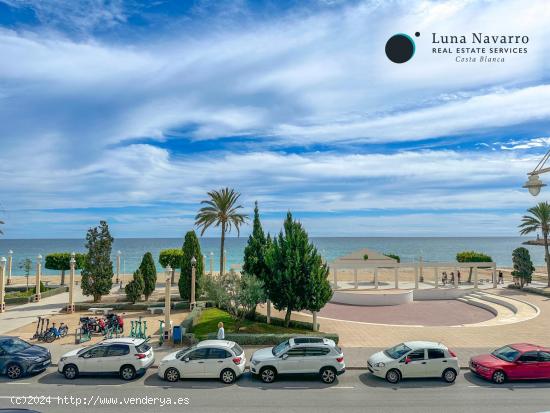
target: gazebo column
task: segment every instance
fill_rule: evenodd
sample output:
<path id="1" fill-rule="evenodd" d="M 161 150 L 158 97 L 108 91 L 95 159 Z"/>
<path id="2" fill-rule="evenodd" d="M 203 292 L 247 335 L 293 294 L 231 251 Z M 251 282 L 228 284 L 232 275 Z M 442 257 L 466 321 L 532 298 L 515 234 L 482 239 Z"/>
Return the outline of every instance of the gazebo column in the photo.
<path id="1" fill-rule="evenodd" d="M 497 288 L 497 284 L 498 280 L 497 281 L 496 267 L 493 267 L 492 270 L 493 286 L 493 288 Z"/>
<path id="2" fill-rule="evenodd" d="M 398 289 L 399 287 L 399 272 L 398 274 L 399 269 L 400 268 L 396 267 L 394 269 L 394 279 L 395 289 Z"/>
<path id="3" fill-rule="evenodd" d="M 474 270 L 474 288 L 477 289 L 478 289 L 478 267 L 474 267 L 473 272 Z"/>
<path id="4" fill-rule="evenodd" d="M 378 272 L 378 268 L 375 268 L 374 273 L 375 289 L 378 289 L 379 287 Z"/>
<path id="5" fill-rule="evenodd" d="M 338 288 L 337 277 L 337 269 L 335 266 L 333 269 L 333 289 L 337 290 L 336 289 Z"/>
<path id="6" fill-rule="evenodd" d="M 434 270 L 434 288 L 438 288 L 438 276 L 439 270 L 438 272 L 438 267 L 435 267 Z"/>
<path id="7" fill-rule="evenodd" d="M 458 288 L 459 284 L 458 283 L 458 268 L 453 269 L 455 270 L 454 273 L 455 273 L 454 278 L 454 288 Z"/>
<path id="8" fill-rule="evenodd" d="M 355 289 L 358 289 L 358 270 L 356 269 L 354 269 L 354 283 Z"/>
<path id="9" fill-rule="evenodd" d="M 415 275 L 414 274 L 415 280 L 415 287 L 413 288 L 418 289 L 419 287 L 419 269 L 416 265 L 414 269 Z"/>

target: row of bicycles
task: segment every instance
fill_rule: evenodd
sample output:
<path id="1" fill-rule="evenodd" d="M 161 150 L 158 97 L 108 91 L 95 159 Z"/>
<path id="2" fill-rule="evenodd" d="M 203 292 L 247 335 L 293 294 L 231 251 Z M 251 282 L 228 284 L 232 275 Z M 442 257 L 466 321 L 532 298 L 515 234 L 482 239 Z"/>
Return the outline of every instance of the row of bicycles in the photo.
<path id="1" fill-rule="evenodd" d="M 55 322 L 50 323 L 50 319 L 48 318 L 39 316 L 38 319 L 36 330 L 32 338 L 36 340 L 45 342 L 50 343 L 60 338 L 64 337 L 68 334 L 69 326 L 62 322 L 58 327 Z"/>

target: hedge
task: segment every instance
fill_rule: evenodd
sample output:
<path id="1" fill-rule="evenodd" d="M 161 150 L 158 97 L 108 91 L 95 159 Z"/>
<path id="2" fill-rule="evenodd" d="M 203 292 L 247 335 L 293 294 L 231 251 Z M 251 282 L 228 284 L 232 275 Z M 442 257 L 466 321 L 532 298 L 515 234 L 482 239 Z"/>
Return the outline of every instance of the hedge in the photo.
<path id="1" fill-rule="evenodd" d="M 5 298 L 5 305 L 16 305 L 25 304 L 33 302 L 34 295 L 27 297 L 21 297 Z M 60 294 L 68 291 L 68 287 L 64 286 L 50 289 L 41 293 L 41 298 L 45 298 Z"/>
<path id="2" fill-rule="evenodd" d="M 333 340 L 337 345 L 339 341 L 339 335 L 332 333 L 298 334 L 258 334 L 236 333 L 225 333 L 225 340 L 235 341 L 240 345 L 275 345 L 294 337 L 307 335 L 308 336 L 322 337 Z M 209 333 L 206 339 L 217 339 L 217 333 Z"/>
<path id="3" fill-rule="evenodd" d="M 200 317 L 202 309 L 198 306 L 196 306 L 187 316 L 182 322 L 181 324 L 180 324 L 183 329 L 185 329 L 185 333 L 191 333 L 193 330 L 193 326 L 196 325 Z"/>
<path id="4" fill-rule="evenodd" d="M 308 330 L 313 330 L 313 323 L 304 321 L 290 320 L 289 327 L 294 328 Z M 279 326 L 284 326 L 284 319 L 273 317 L 272 316 L 270 320 L 272 325 Z M 267 323 L 267 316 L 262 314 L 256 313 L 255 319 L 254 321 L 262 322 L 263 323 Z M 317 330 L 319 327 L 319 322 L 317 325 Z"/>

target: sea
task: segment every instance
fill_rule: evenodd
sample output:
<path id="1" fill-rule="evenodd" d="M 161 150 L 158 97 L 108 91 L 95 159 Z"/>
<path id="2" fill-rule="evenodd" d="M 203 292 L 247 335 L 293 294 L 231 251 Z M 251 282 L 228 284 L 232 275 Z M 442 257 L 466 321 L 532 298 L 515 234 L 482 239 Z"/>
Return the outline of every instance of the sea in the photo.
<path id="1" fill-rule="evenodd" d="M 400 256 L 402 262 L 413 262 L 422 257 L 424 261 L 455 261 L 457 252 L 467 250 L 479 251 L 489 255 L 500 267 L 512 267 L 512 251 L 530 238 L 518 237 L 318 237 L 311 237 L 311 241 L 325 259 L 329 261 L 363 248 L 368 248 L 383 253 L 393 253 Z M 48 254 L 56 252 L 85 252 L 85 240 L 79 239 L 8 239 L 0 238 L 0 256 L 8 256 L 8 251 L 13 250 L 13 275 L 25 275 L 19 264 L 26 258 L 30 258 L 34 264 L 39 253 L 44 257 Z M 157 259 L 160 251 L 169 248 L 181 248 L 184 240 L 176 238 L 119 238 L 114 241 L 112 252 L 113 264 L 117 251 L 121 250 L 121 272 L 125 274 L 131 273 L 138 267 L 144 253 L 151 252 L 157 263 L 157 271 L 163 271 Z M 247 237 L 226 239 L 225 248 L 227 252 L 227 269 L 242 264 L 244 248 L 247 242 Z M 213 254 L 215 271 L 219 270 L 220 238 L 200 238 L 202 252 L 206 257 L 206 270 L 210 265 L 210 254 Z M 534 266 L 544 266 L 544 248 L 540 246 L 525 246 L 530 252 Z M 59 274 L 58 271 L 43 269 L 44 274 Z"/>

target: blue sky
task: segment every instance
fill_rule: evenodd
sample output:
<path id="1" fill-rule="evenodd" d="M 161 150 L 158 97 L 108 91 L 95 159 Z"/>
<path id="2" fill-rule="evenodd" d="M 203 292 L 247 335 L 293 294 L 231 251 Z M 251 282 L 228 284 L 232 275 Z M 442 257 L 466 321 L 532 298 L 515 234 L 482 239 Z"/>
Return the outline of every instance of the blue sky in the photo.
<path id="1" fill-rule="evenodd" d="M 520 187 L 550 143 L 550 9 L 545 1 L 445 1 L 358 1 L 319 0 L 297 1 L 204 1 L 0 0 L 0 144 L 0 214 L 6 238 L 83 237 L 87 228 L 106 218 L 117 237 L 178 237 L 193 226 L 193 218 L 206 191 L 228 185 L 240 191 L 247 212 L 258 199 L 265 227 L 272 232 L 278 230 L 288 209 L 303 221 L 312 236 L 450 236 L 517 235 L 517 225 L 525 209 L 548 196 L 545 190 L 537 200 Z M 530 38 L 527 55 L 506 57 L 505 64 L 458 64 L 451 57 L 431 55 L 430 33 L 527 34 Z M 384 55 L 385 41 L 395 33 L 420 31 L 414 58 L 403 65 L 392 64 Z"/>

